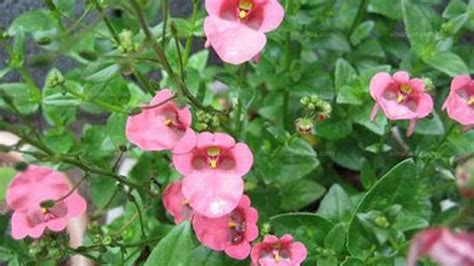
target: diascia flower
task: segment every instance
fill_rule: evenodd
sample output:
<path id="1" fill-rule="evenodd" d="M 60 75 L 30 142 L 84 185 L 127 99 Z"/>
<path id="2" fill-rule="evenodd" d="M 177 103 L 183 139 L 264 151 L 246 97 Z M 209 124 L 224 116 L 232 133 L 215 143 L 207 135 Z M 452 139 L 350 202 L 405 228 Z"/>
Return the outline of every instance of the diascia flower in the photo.
<path id="1" fill-rule="evenodd" d="M 407 266 L 415 266 L 417 261 L 420 256 L 428 256 L 435 261 L 441 266 L 470 266 L 474 265 L 474 234 L 464 233 L 453 234 L 446 228 L 431 228 L 418 233 L 412 240 L 410 248 Z"/>
<path id="2" fill-rule="evenodd" d="M 235 209 L 231 213 L 219 218 L 210 218 L 196 214 L 193 220 L 193 227 L 197 237 L 202 244 L 216 251 L 223 251 L 229 256 L 235 259 L 242 260 L 249 256 L 251 248 L 250 242 L 254 240 L 258 237 L 258 229 L 257 225 L 258 217 L 258 211 L 250 206 L 250 200 L 248 196 L 244 195 Z"/>
<path id="3" fill-rule="evenodd" d="M 266 43 L 266 38 L 265 33 L 276 29 L 282 21 L 284 16 L 284 10 L 277 0 L 206 0 L 205 3 L 208 14 L 204 22 L 204 30 L 207 37 L 207 45 L 212 47 L 223 61 L 232 64 L 241 64 L 258 56 L 259 52 L 263 49 Z"/>
<path id="4" fill-rule="evenodd" d="M 7 191 L 6 197 L 8 206 L 14 211 L 11 220 L 11 229 L 12 237 L 16 239 L 22 239 L 28 236 L 35 238 L 40 237 L 46 229 L 53 231 L 60 231 L 64 230 L 70 219 L 81 215 L 86 211 L 87 205 L 85 200 L 75 191 L 69 194 L 71 188 L 63 174 L 45 167 L 30 165 L 26 170 L 17 174 L 9 185 Z"/>
<path id="5" fill-rule="evenodd" d="M 190 128 L 192 120 L 192 115 L 188 107 L 179 108 L 172 99 L 173 95 L 171 91 L 167 89 L 163 89 L 157 93 L 148 106 L 143 107 L 141 113 L 129 117 L 126 126 L 126 135 L 129 141 L 133 143 L 143 150 L 148 151 L 153 151 L 172 150 L 181 138 L 186 134 L 190 134 L 194 135 Z"/>
<path id="6" fill-rule="evenodd" d="M 194 136 L 190 135 L 186 137 L 176 146 L 175 150 L 189 150 L 189 152 L 183 153 L 173 153 L 173 164 L 180 173 L 184 175 L 182 187 L 184 196 L 189 199 L 189 203 L 195 212 L 211 218 L 217 218 L 229 213 L 236 207 L 243 194 L 244 184 L 242 178 L 250 169 L 253 163 L 253 154 L 245 143 L 236 143 L 232 137 L 223 133 L 214 133 L 204 132 Z"/>
<path id="7" fill-rule="evenodd" d="M 383 72 L 377 74 L 371 79 L 370 86 L 370 93 L 372 97 L 376 102 L 371 115 L 371 119 L 374 120 L 378 111 L 381 108 L 388 119 L 393 120 L 409 120 L 409 124 L 407 132 L 407 136 L 411 136 L 414 131 L 417 120 L 427 116 L 433 111 L 433 101 L 430 95 L 425 92 L 425 87 L 424 82 L 420 79 L 410 79 L 408 72 L 400 71 L 391 76 L 387 73 Z"/>
<path id="8" fill-rule="evenodd" d="M 300 242 L 294 242 L 291 235 L 286 234 L 279 239 L 275 236 L 271 235 L 265 236 L 263 242 L 254 246 L 251 253 L 252 266 L 299 266 L 307 258 L 307 248 Z"/>
<path id="9" fill-rule="evenodd" d="M 442 109 L 446 109 L 448 114 L 450 118 L 456 121 L 467 128 L 471 128 L 474 127 L 474 81 L 467 75 L 462 75 L 455 77 L 452 81 L 451 86 L 450 93 L 445 102 Z"/>
<path id="10" fill-rule="evenodd" d="M 193 210 L 189 205 L 189 201 L 185 198 L 182 192 L 182 185 L 181 181 L 175 181 L 166 187 L 165 191 L 163 193 L 163 203 L 165 208 L 174 218 L 175 223 L 178 224 L 186 220 L 190 220 L 193 215 Z"/>

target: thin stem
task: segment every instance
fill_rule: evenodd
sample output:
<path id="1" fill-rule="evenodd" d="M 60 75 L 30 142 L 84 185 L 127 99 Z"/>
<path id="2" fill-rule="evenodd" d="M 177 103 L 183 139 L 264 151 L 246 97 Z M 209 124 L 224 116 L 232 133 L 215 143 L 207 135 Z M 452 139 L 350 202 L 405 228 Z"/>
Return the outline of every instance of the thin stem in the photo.
<path id="1" fill-rule="evenodd" d="M 75 97 L 81 100 L 93 103 L 107 110 L 123 114 L 128 114 L 128 112 L 117 106 L 108 103 L 99 99 L 92 98 L 92 99 L 83 94 L 78 93 L 72 90 L 69 90 L 65 84 L 61 84 L 62 88 L 69 93 Z"/>
<path id="2" fill-rule="evenodd" d="M 186 67 L 187 61 L 190 55 L 193 38 L 194 35 L 193 34 L 195 29 L 198 11 L 199 9 L 199 1 L 195 0 L 192 0 L 193 6 L 193 8 L 191 20 L 191 26 L 190 24 L 191 30 L 191 34 L 186 40 L 185 49 L 183 57 L 183 63 Z"/>
<path id="3" fill-rule="evenodd" d="M 59 202 L 65 199 L 71 195 L 74 191 L 76 191 L 83 181 L 87 179 L 88 175 L 87 172 L 74 186 L 68 193 L 59 198 L 55 200 L 55 202 Z"/>
<path id="4" fill-rule="evenodd" d="M 156 94 L 152 87 L 150 83 L 137 69 L 133 68 L 133 73 L 137 78 L 143 85 L 146 90 L 146 92 L 150 93 L 152 95 Z"/>
<path id="5" fill-rule="evenodd" d="M 142 237 L 145 238 L 146 236 L 143 219 L 141 210 L 139 205 L 134 196 L 133 196 L 130 191 L 129 196 L 131 200 L 135 206 L 137 210 L 140 226 Z"/>
<path id="6" fill-rule="evenodd" d="M 166 48 L 166 35 L 167 25 L 169 13 L 169 5 L 168 0 L 162 0 L 162 6 L 163 20 L 162 39 L 162 46 L 165 51 Z"/>
<path id="7" fill-rule="evenodd" d="M 99 0 L 95 0 L 95 5 L 97 9 L 101 14 L 104 21 L 108 29 L 117 45 L 119 45 L 121 44 L 120 39 L 111 22 L 105 13 L 102 7 L 98 1 Z"/>
<path id="8" fill-rule="evenodd" d="M 148 106 L 143 106 L 142 109 L 151 109 L 159 107 L 167 103 L 168 102 L 173 100 L 177 98 L 177 95 L 173 95 L 173 96 L 169 98 L 164 101 L 154 105 Z"/>
<path id="9" fill-rule="evenodd" d="M 176 30 L 176 26 L 173 22 L 172 27 L 173 28 L 172 31 L 173 37 L 175 41 L 175 46 L 176 46 L 179 64 L 180 73 L 182 82 L 185 83 L 185 73 L 183 59 L 181 51 L 181 45 L 178 38 Z"/>
<path id="10" fill-rule="evenodd" d="M 207 107 L 203 106 L 201 102 L 197 100 L 185 86 L 182 81 L 174 72 L 164 52 L 157 43 L 152 34 L 150 30 L 142 9 L 140 7 L 136 0 L 129 0 L 139 19 L 141 27 L 145 34 L 147 42 L 150 43 L 159 60 L 163 66 L 164 69 L 168 74 L 174 82 L 177 88 L 178 92 L 187 97 L 189 100 L 196 108 L 214 113 L 224 113 L 211 107 Z"/>

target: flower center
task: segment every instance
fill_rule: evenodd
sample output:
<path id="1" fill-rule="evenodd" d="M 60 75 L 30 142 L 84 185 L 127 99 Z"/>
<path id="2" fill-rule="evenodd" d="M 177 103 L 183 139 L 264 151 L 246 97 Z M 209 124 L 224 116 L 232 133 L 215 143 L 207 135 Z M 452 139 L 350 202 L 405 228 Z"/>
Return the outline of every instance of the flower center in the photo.
<path id="1" fill-rule="evenodd" d="M 209 161 L 209 167 L 213 169 L 217 168 L 219 156 L 221 152 L 220 148 L 216 147 L 211 147 L 207 149 L 207 153 Z"/>
<path id="2" fill-rule="evenodd" d="M 246 229 L 246 226 L 245 221 L 243 215 L 239 210 L 236 210 L 231 213 L 228 224 L 229 231 L 230 241 L 233 245 L 238 244 L 244 240 L 245 233 Z"/>
<path id="3" fill-rule="evenodd" d="M 239 0 L 238 15 L 238 17 L 241 19 L 239 20 L 244 20 L 247 18 L 253 7 L 253 0 Z"/>
<path id="4" fill-rule="evenodd" d="M 402 84 L 400 87 L 400 91 L 397 97 L 397 103 L 400 103 L 406 100 L 408 97 L 413 91 L 412 87 L 406 84 Z"/>
<path id="5" fill-rule="evenodd" d="M 173 124 L 173 120 L 171 119 L 167 119 L 164 121 L 164 125 L 168 127 L 172 125 Z"/>
<path id="6" fill-rule="evenodd" d="M 474 96 L 470 96 L 467 101 L 468 106 L 474 107 Z"/>

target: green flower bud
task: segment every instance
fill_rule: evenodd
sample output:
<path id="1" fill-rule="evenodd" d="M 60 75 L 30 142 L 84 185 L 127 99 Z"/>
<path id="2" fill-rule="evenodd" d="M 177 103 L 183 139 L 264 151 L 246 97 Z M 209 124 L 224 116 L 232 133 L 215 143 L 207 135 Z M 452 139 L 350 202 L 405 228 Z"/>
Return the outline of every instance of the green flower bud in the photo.
<path id="1" fill-rule="evenodd" d="M 14 167 L 16 171 L 22 172 L 28 169 L 29 166 L 28 163 L 24 162 L 17 162 Z"/>
<path id="2" fill-rule="evenodd" d="M 139 44 L 134 42 L 133 39 L 133 34 L 131 31 L 127 30 L 123 30 L 119 35 L 120 45 L 119 44 L 118 50 L 123 54 L 131 53 L 137 51 L 139 47 Z"/>
<path id="3" fill-rule="evenodd" d="M 387 228 L 391 225 L 390 224 L 386 217 L 384 216 L 378 216 L 375 220 L 374 222 L 376 226 L 380 227 L 381 228 Z"/>
<path id="4" fill-rule="evenodd" d="M 107 235 L 103 237 L 102 240 L 102 244 L 106 246 L 111 244 L 112 242 L 112 238 L 109 236 Z"/>
<path id="5" fill-rule="evenodd" d="M 57 86 L 62 85 L 66 82 L 65 81 L 64 77 L 60 71 L 56 69 L 52 69 L 54 70 L 51 70 L 46 79 L 46 86 L 53 88 Z"/>
<path id="6" fill-rule="evenodd" d="M 310 135 L 314 134 L 314 124 L 312 119 L 308 118 L 297 118 L 295 122 L 295 128 L 298 133 L 303 135 L 307 135 L 310 134 Z"/>
<path id="7" fill-rule="evenodd" d="M 435 88 L 435 87 L 432 80 L 429 78 L 424 77 L 424 78 L 421 79 L 423 80 L 425 87 L 425 91 L 430 92 L 434 90 Z"/>
<path id="8" fill-rule="evenodd" d="M 45 37 L 42 37 L 37 40 L 36 39 L 36 43 L 42 46 L 44 46 L 50 44 L 52 42 L 52 38 L 47 36 L 43 36 Z"/>

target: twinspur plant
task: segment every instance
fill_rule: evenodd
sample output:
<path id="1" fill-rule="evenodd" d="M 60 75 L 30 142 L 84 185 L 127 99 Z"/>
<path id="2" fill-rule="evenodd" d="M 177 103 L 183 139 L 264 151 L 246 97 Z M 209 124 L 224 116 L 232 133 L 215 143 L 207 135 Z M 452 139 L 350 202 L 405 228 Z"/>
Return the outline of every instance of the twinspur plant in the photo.
<path id="1" fill-rule="evenodd" d="M 257 266 L 341 266 L 417 265 L 474 266 L 474 81 L 470 76 L 474 71 L 474 0 L 163 0 L 44 0 L 40 9 L 30 8 L 0 29 L 1 54 L 6 60 L 0 69 L 0 265 L 121 265 L 214 266 L 248 265 Z"/>

